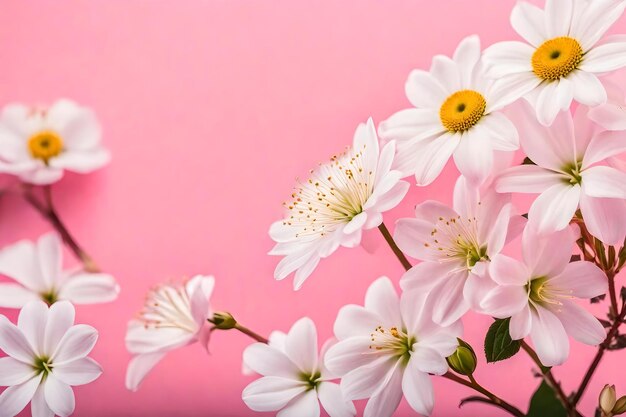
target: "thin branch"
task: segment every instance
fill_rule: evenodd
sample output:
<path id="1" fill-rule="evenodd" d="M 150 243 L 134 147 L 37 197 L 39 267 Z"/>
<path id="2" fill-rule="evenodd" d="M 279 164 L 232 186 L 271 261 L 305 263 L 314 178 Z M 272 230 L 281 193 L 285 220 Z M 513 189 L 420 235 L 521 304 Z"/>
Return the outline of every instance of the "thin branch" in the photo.
<path id="1" fill-rule="evenodd" d="M 402 265 L 407 271 L 412 268 L 411 264 L 395 242 L 392 236 L 387 228 L 384 223 L 379 224 L 379 229 L 381 233 Z"/>
<path id="2" fill-rule="evenodd" d="M 269 340 L 266 338 L 241 325 L 238 322 L 233 328 L 261 343 L 269 344 Z"/>

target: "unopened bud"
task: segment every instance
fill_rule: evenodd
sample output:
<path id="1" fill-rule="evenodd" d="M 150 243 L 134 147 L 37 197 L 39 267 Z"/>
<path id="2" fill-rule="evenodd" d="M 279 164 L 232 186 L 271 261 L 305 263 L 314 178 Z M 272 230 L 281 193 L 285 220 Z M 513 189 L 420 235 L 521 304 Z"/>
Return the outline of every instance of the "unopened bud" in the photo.
<path id="1" fill-rule="evenodd" d="M 210 321 L 217 329 L 224 330 L 229 330 L 235 328 L 237 324 L 237 322 L 234 317 L 230 313 L 226 312 L 215 312 L 213 317 Z"/>
<path id="2" fill-rule="evenodd" d="M 626 396 L 623 396 L 618 399 L 617 400 L 612 410 L 612 414 L 614 415 L 618 415 L 622 414 L 626 412 Z"/>
<path id="3" fill-rule="evenodd" d="M 462 375 L 466 375 L 467 376 L 472 375 L 476 368 L 477 364 L 477 358 L 473 348 L 469 344 L 459 338 L 458 340 L 459 345 L 454 353 L 446 359 L 448 364 L 452 370 Z"/>
<path id="4" fill-rule="evenodd" d="M 615 386 L 606 384 L 601 391 L 599 397 L 599 406 L 602 412 L 606 415 L 611 415 L 613 409 L 616 404 L 616 395 Z"/>

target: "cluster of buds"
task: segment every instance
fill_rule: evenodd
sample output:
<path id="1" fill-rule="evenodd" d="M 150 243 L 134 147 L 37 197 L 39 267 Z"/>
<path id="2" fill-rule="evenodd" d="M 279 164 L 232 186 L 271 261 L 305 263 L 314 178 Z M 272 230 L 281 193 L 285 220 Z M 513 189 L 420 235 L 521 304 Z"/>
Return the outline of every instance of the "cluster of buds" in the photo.
<path id="1" fill-rule="evenodd" d="M 607 383 L 601 391 L 599 397 L 599 407 L 602 417 L 611 417 L 622 414 L 626 412 L 626 396 L 623 396 L 618 399 L 616 395 L 615 385 L 608 385 Z"/>

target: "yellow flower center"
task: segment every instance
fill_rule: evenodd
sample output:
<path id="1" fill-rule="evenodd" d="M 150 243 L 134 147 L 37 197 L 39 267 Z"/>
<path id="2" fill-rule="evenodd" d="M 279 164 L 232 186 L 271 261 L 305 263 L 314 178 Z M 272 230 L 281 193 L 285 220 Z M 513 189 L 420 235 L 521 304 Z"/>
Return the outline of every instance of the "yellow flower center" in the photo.
<path id="1" fill-rule="evenodd" d="M 63 149 L 63 141 L 59 135 L 53 131 L 45 130 L 46 131 L 41 131 L 33 135 L 29 140 L 28 145 L 31 155 L 35 158 L 40 159 L 47 163 L 49 159 L 59 155 Z"/>
<path id="2" fill-rule="evenodd" d="M 484 115 L 486 108 L 486 101 L 481 94 L 473 90 L 460 90 L 449 96 L 440 108 L 440 118 L 443 125 L 449 132 L 460 132 L 468 130 L 476 124 Z"/>
<path id="3" fill-rule="evenodd" d="M 569 37 L 558 37 L 546 41 L 536 49 L 531 60 L 533 71 L 538 77 L 545 80 L 554 81 L 566 76 L 576 69 L 583 59 L 583 50 L 577 40 Z"/>

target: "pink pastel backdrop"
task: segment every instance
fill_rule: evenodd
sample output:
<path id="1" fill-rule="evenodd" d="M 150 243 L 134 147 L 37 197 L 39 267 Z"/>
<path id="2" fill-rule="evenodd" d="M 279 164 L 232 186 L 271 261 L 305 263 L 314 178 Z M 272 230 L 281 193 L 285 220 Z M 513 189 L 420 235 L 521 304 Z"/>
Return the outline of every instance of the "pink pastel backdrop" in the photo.
<path id="1" fill-rule="evenodd" d="M 252 416 L 239 397 L 243 387 L 253 379 L 240 374 L 242 349 L 251 341 L 233 331 L 214 334 L 210 357 L 197 344 L 169 355 L 151 374 L 137 394 L 124 389 L 124 373 L 129 358 L 123 343 L 126 323 L 141 306 L 145 291 L 160 281 L 202 273 L 217 276 L 214 307 L 232 311 L 241 322 L 266 335 L 273 329 L 286 330 L 299 317 L 308 316 L 316 321 L 322 339 L 331 336 L 333 320 L 342 304 L 361 303 L 370 281 L 385 273 L 397 282 L 403 270 L 379 236 L 380 245 L 373 257 L 362 249 L 341 250 L 322 263 L 300 292 L 292 292 L 290 279 L 277 283 L 272 276 L 277 259 L 265 255 L 273 244 L 267 235 L 268 225 L 282 214 L 281 203 L 289 194 L 295 178 L 350 143 L 355 125 L 372 115 L 377 122 L 408 105 L 403 92 L 404 81 L 411 68 L 427 68 L 434 53 L 450 54 L 464 36 L 478 32 L 484 45 L 516 37 L 507 20 L 515 0 L 298 1 L 290 0 L 258 1 L 11 1 L 3 2 L 0 13 L 0 104 L 16 101 L 45 104 L 59 97 L 70 97 L 95 109 L 105 129 L 105 143 L 114 156 L 111 166 L 91 176 L 68 176 L 54 188 L 58 208 L 70 227 L 103 268 L 116 276 L 123 290 L 114 304 L 78 307 L 78 320 L 98 327 L 101 336 L 93 355 L 106 370 L 97 382 L 77 389 L 76 416 L 104 417 L 131 416 Z M 478 366 L 477 378 L 522 409 L 538 381 L 531 376 L 529 359 L 522 354 L 503 364 Z M 34 238 L 50 228 L 23 202 L 4 196 L 0 202 L 0 245 L 23 238 Z M 503 416 L 503 412 L 473 403 L 458 410 L 458 400 L 473 393 L 448 381 L 436 379 L 436 416 Z M 396 218 L 411 215 L 412 206 L 428 197 L 448 202 L 457 172 L 451 165 L 432 187 L 412 190 L 403 204 L 385 219 L 391 227 Z M 610 354 L 594 378 L 581 409 L 591 415 L 600 387 L 606 382 L 616 383 L 620 392 L 626 392 L 623 352 Z M 574 343 L 570 362 L 554 370 L 569 390 L 576 387 L 595 350 Z M 473 343 L 482 359 L 482 338 L 491 318 L 470 315 L 466 320 L 466 339 Z M 396 416 L 414 415 L 404 403 Z M 613 31 L 626 33 L 626 22 L 623 18 Z M 15 311 L 1 311 L 14 319 Z"/>

